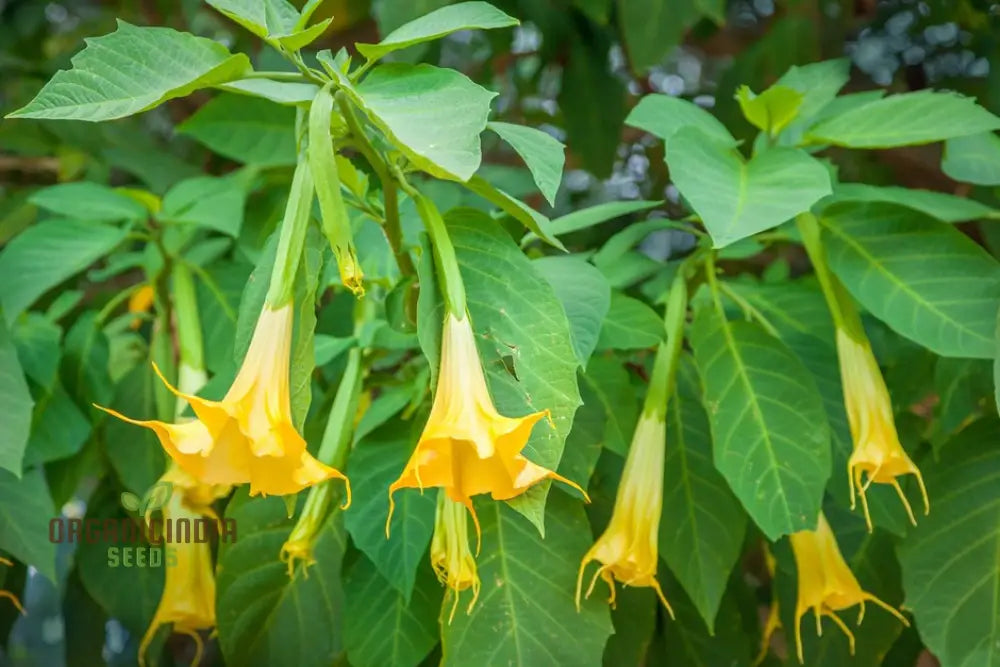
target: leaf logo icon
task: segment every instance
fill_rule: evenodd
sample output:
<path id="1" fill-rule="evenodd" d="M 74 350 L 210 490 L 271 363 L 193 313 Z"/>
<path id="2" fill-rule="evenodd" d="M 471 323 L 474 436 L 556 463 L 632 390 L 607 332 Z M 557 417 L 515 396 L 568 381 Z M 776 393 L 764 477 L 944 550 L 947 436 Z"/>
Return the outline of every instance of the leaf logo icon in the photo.
<path id="1" fill-rule="evenodd" d="M 139 513 L 145 517 L 148 513 L 165 506 L 171 497 L 173 488 L 171 482 L 156 482 L 144 495 L 138 509 Z"/>
<path id="2" fill-rule="evenodd" d="M 126 491 L 120 494 L 120 500 L 122 505 L 126 510 L 135 512 L 140 508 L 140 498 L 131 492 Z"/>

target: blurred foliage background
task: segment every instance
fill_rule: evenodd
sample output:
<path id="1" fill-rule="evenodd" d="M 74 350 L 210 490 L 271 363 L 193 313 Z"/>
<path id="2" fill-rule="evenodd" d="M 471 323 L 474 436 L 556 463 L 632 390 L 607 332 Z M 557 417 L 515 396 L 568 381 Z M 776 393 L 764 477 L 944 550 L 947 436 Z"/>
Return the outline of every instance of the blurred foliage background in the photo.
<path id="1" fill-rule="evenodd" d="M 652 212 L 635 213 L 564 239 L 570 248 L 595 248 L 632 221 L 648 216 L 683 215 L 678 194 L 667 178 L 662 142 L 622 123 L 637 99 L 653 91 L 688 98 L 716 114 L 738 138 L 750 140 L 754 129 L 742 118 L 733 94 L 740 83 L 762 91 L 793 65 L 846 56 L 854 67 L 845 93 L 887 87 L 893 92 L 945 87 L 971 95 L 992 112 L 1000 115 L 1000 3 L 983 0 L 495 0 L 497 6 L 523 22 L 513 31 L 459 33 L 399 55 L 458 69 L 500 95 L 493 103 L 494 117 L 544 129 L 567 144 L 567 170 L 553 207 L 541 199 L 517 156 L 490 134 L 484 138 L 485 160 L 493 181 L 553 217 L 609 200 L 665 200 Z M 116 186 L 138 186 L 162 195 L 187 178 L 234 173 L 241 161 L 200 143 L 196 126 L 183 126 L 214 95 L 203 91 L 134 117 L 108 123 L 0 121 L 0 246 L 34 222 L 39 212 L 28 200 L 37 189 L 60 182 L 91 180 Z M 275 53 L 198 0 L 65 0 L 0 0 L 0 112 L 25 105 L 57 69 L 65 69 L 86 38 L 114 31 L 116 17 L 138 25 L 165 25 L 205 36 L 252 55 L 256 69 L 279 70 L 289 68 Z M 66 583 L 65 603 L 43 577 L 32 577 L 24 601 L 35 613 L 19 620 L 10 608 L 0 607 L 0 636 L 11 635 L 0 662 L 20 665 L 131 664 L 135 639 L 94 605 L 74 573 Z M 247 199 L 205 198 L 215 226 L 239 230 L 236 246 L 243 268 L 217 278 L 226 295 L 235 298 L 281 214 L 294 156 L 278 156 Z M 940 170 L 940 143 L 920 147 L 835 154 L 841 180 L 923 188 L 966 195 L 996 205 L 997 193 L 950 181 Z M 311 49 L 350 47 L 356 42 L 374 42 L 399 25 L 447 4 L 448 0 L 326 0 L 313 20 L 335 17 L 332 27 Z M 46 479 L 56 504 L 80 502 L 104 465 L 86 426 L 67 418 L 63 424 L 72 437 L 52 436 L 67 448 L 46 454 Z M 648 235 L 611 283 L 657 300 L 670 276 L 662 271 L 662 261 L 692 246 L 690 234 L 663 228 Z M 94 285 L 40 304 L 57 315 L 81 304 L 100 309 L 119 291 L 143 281 L 142 258 L 124 255 L 87 276 Z M 905 349 L 889 361 L 888 382 L 901 405 L 919 400 L 933 379 L 933 358 L 925 349 Z M 146 356 L 142 340 L 126 331 L 109 348 L 113 378 L 123 388 L 136 360 Z M 141 490 L 156 479 L 156 461 L 147 468 L 118 454 L 125 487 Z M 894 645 L 886 664 L 912 665 L 922 649 L 912 628 Z M 974 222 L 964 230 L 997 254 L 1000 249 L 1000 226 Z M 225 339 L 233 333 L 208 316 L 206 339 Z M 753 256 L 744 268 L 762 272 L 775 258 L 766 253 Z M 780 245 L 790 268 L 806 265 L 802 252 Z M 213 358 L 210 340 L 208 366 L 224 378 L 228 358 Z M 64 577 L 71 555 L 63 545 L 57 561 Z M 18 586 L 29 574 L 15 567 L 6 577 Z M 79 355 L 68 319 L 67 356 Z M 109 581 L 117 596 L 133 594 L 122 581 Z M 318 326 L 321 333 L 338 334 L 329 317 Z M 747 572 L 764 573 L 763 563 L 747 563 Z"/>

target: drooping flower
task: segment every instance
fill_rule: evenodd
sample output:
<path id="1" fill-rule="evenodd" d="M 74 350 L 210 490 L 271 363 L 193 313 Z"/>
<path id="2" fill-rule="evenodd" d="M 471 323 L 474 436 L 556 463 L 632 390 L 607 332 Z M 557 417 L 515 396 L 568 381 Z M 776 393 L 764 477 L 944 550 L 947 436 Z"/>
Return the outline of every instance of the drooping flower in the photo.
<path id="1" fill-rule="evenodd" d="M 437 390 L 428 420 L 414 452 L 400 477 L 389 487 L 390 509 L 386 525 L 387 535 L 394 507 L 393 495 L 397 489 L 439 487 L 454 501 L 464 504 L 472 514 L 478 535 L 479 527 L 471 499 L 474 495 L 490 493 L 494 500 L 508 500 L 523 493 L 531 486 L 545 479 L 561 481 L 586 494 L 578 485 L 553 471 L 532 462 L 521 454 L 535 424 L 550 413 L 546 410 L 520 417 L 505 417 L 497 411 L 488 390 L 469 317 L 458 317 L 449 311 L 443 326 L 441 359 Z"/>
<path id="2" fill-rule="evenodd" d="M 293 323 L 293 305 L 289 302 L 275 310 L 265 305 L 258 320 L 246 357 L 228 392 L 221 401 L 206 400 L 173 388 L 154 364 L 156 372 L 173 393 L 190 404 L 198 420 L 179 424 L 131 419 L 109 409 L 101 408 L 122 420 L 149 428 L 155 432 L 165 450 L 180 467 L 203 485 L 250 483 L 250 494 L 280 495 L 296 493 L 304 488 L 330 478 L 347 479 L 341 472 L 318 461 L 307 451 L 305 441 L 292 424 L 289 384 L 290 349 Z M 350 503 L 350 489 L 348 484 L 346 501 Z"/>
<path id="3" fill-rule="evenodd" d="M 464 505 L 449 498 L 445 492 L 439 492 L 435 520 L 435 526 L 430 549 L 431 563 L 439 581 L 450 589 L 454 599 L 449 618 L 449 624 L 454 617 L 459 601 L 461 591 L 472 588 L 472 596 L 466 612 L 471 613 L 479 594 L 480 584 L 475 559 L 469 547 L 467 519 Z"/>
<path id="4" fill-rule="evenodd" d="M 138 655 L 141 664 L 145 664 L 145 653 L 160 626 L 172 623 L 172 632 L 189 635 L 196 643 L 196 652 L 192 665 L 200 663 L 203 647 L 199 631 L 212 629 L 216 626 L 215 605 L 215 582 L 210 543 L 193 541 L 164 542 L 164 548 L 173 552 L 165 558 L 166 565 L 164 589 L 152 621 L 141 641 Z M 162 510 L 165 522 L 178 527 L 183 520 L 193 524 L 204 517 L 218 519 L 210 503 L 227 492 L 228 487 L 212 487 L 199 484 L 174 463 L 159 481 L 171 483 L 173 492 Z"/>
<path id="5" fill-rule="evenodd" d="M 644 586 L 653 588 L 672 617 L 673 612 L 656 578 L 658 562 L 658 536 L 663 494 L 663 467 L 665 452 L 666 426 L 662 412 L 648 414 L 644 412 L 637 424 L 618 489 L 611 519 L 606 529 L 583 558 L 578 575 L 576 598 L 578 610 L 584 572 L 588 563 L 595 560 L 601 564 L 592 579 L 586 593 L 588 598 L 599 576 L 607 582 L 610 590 L 609 603 L 613 606 L 616 598 L 615 579 L 627 586 Z"/>
<path id="6" fill-rule="evenodd" d="M 5 598 L 10 600 L 19 611 L 23 614 L 25 613 L 20 601 L 14 593 L 10 591 L 0 589 L 0 599 Z M 8 567 L 12 567 L 14 563 L 10 560 L 2 557 L 0 557 L 0 563 Z"/>
<path id="7" fill-rule="evenodd" d="M 836 340 L 846 409 L 854 446 L 848 465 L 853 510 L 856 496 L 860 495 L 868 530 L 873 530 L 866 495 L 870 483 L 892 484 L 898 494 L 912 523 L 916 523 L 910 504 L 899 483 L 898 477 L 909 474 L 915 475 L 923 498 L 925 514 L 929 512 L 929 500 L 920 471 L 901 446 L 895 424 L 889 393 L 869 343 L 858 320 L 855 334 L 842 327 L 837 327 Z"/>
<path id="8" fill-rule="evenodd" d="M 798 661 L 803 664 L 803 653 L 800 627 L 802 618 L 808 610 L 814 611 L 818 636 L 822 634 L 821 616 L 828 616 L 847 635 L 852 656 L 854 652 L 854 636 L 836 612 L 860 604 L 857 624 L 861 623 L 864 617 L 866 601 L 871 601 L 893 614 L 905 625 L 910 625 L 899 611 L 873 595 L 863 590 L 845 561 L 825 516 L 821 512 L 816 530 L 807 530 L 793 533 L 790 537 L 798 575 L 798 589 L 795 614 L 795 632 Z"/>

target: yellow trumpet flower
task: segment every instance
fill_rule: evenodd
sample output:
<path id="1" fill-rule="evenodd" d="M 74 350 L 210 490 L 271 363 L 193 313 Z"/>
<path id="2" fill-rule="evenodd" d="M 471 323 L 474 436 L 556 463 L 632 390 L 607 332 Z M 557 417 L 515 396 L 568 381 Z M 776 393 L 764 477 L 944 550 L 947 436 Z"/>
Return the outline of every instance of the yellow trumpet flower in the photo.
<path id="1" fill-rule="evenodd" d="M 916 524 L 911 506 L 896 478 L 909 474 L 915 475 L 923 498 L 925 514 L 929 512 L 929 500 L 920 471 L 901 446 L 895 424 L 888 390 L 869 343 L 860 329 L 858 320 L 859 333 L 851 334 L 843 327 L 837 327 L 836 340 L 846 409 L 854 446 L 848 465 L 851 490 L 851 505 L 854 509 L 856 495 L 860 495 L 868 531 L 873 529 L 866 496 L 867 489 L 873 482 L 892 485 L 898 494 L 912 523 Z"/>
<path id="2" fill-rule="evenodd" d="M 893 614 L 905 625 L 910 625 L 900 612 L 873 595 L 863 590 L 845 561 L 825 516 L 821 512 L 816 530 L 801 531 L 789 535 L 798 573 L 798 589 L 795 616 L 795 634 L 798 660 L 803 664 L 803 654 L 800 621 L 810 608 L 814 611 L 818 636 L 822 634 L 821 618 L 828 615 L 849 639 L 850 652 L 853 656 L 855 640 L 853 635 L 846 625 L 835 612 L 860 604 L 857 624 L 861 623 L 864 617 L 866 601 L 871 601 Z"/>
<path id="3" fill-rule="evenodd" d="M 472 514 L 478 535 L 479 525 L 471 500 L 472 495 L 488 493 L 496 500 L 506 500 L 522 494 L 531 486 L 545 479 L 559 480 L 586 494 L 578 485 L 553 471 L 533 463 L 520 453 L 526 444 L 536 422 L 549 415 L 547 410 L 515 418 L 502 416 L 496 409 L 489 393 L 476 346 L 474 333 L 468 316 L 460 318 L 449 312 L 443 325 L 441 363 L 437 389 L 429 418 L 415 450 L 401 475 L 389 488 L 390 507 L 386 525 L 387 536 L 394 507 L 393 494 L 400 488 L 441 487 L 451 500 L 464 504 Z"/>
<path id="4" fill-rule="evenodd" d="M 451 589 L 454 599 L 449 618 L 450 625 L 457 608 L 461 591 L 472 588 L 472 596 L 467 609 L 467 614 L 471 612 L 479 595 L 480 585 L 475 559 L 469 547 L 466 512 L 464 505 L 449 498 L 446 493 L 441 492 L 438 496 L 434 529 L 430 552 L 432 566 L 439 581 Z"/>
<path id="5" fill-rule="evenodd" d="M 289 302 L 275 310 L 265 305 L 258 320 L 246 357 L 228 392 L 221 401 L 212 401 L 182 392 L 170 385 L 154 364 L 157 374 L 174 394 L 191 404 L 197 420 L 180 424 L 135 420 L 103 407 L 96 406 L 118 418 L 153 430 L 166 451 L 177 464 L 200 483 L 209 485 L 250 483 L 250 495 L 277 495 L 292 494 L 326 479 L 337 478 L 347 481 L 347 504 L 350 500 L 350 484 L 342 473 L 318 461 L 307 451 L 305 442 L 292 423 L 289 384 L 290 349 L 293 323 L 293 305 Z"/>
<path id="6" fill-rule="evenodd" d="M 627 586 L 644 586 L 653 588 L 672 617 L 673 612 L 656 578 L 658 562 L 658 535 L 663 493 L 663 467 L 665 452 L 666 426 L 662 412 L 643 413 L 636 427 L 620 483 L 611 519 L 605 531 L 583 558 L 578 575 L 576 598 L 578 610 L 584 572 L 588 563 L 595 560 L 602 564 L 594 574 L 585 596 L 590 596 L 599 576 L 607 582 L 610 590 L 609 603 L 614 607 L 616 595 L 615 579 Z"/>
<path id="7" fill-rule="evenodd" d="M 10 591 L 4 590 L 0 590 L 0 598 L 4 598 L 9 599 L 20 612 L 22 614 L 26 614 L 19 600 L 16 595 Z M 14 563 L 10 560 L 2 557 L 0 557 L 0 563 L 8 567 L 12 567 Z"/>
<path id="8" fill-rule="evenodd" d="M 138 654 L 141 666 L 145 664 L 145 653 L 160 626 L 172 623 L 172 632 L 189 635 L 196 643 L 196 654 L 191 664 L 198 665 L 204 647 L 198 631 L 212 629 L 216 626 L 215 605 L 215 583 L 210 542 L 199 542 L 164 542 L 164 548 L 173 551 L 173 555 L 166 558 L 164 589 L 153 619 L 141 641 Z M 203 517 L 217 518 L 209 503 L 217 497 L 225 494 L 227 488 L 207 487 L 196 482 L 174 464 L 160 480 L 173 484 L 173 492 L 163 510 L 164 521 L 177 526 L 183 519 L 193 523 Z"/>

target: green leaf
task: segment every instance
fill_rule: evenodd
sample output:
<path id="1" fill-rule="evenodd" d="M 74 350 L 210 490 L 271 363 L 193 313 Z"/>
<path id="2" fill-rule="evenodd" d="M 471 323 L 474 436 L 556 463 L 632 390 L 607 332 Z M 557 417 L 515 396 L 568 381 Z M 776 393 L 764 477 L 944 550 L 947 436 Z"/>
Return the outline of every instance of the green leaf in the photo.
<path id="1" fill-rule="evenodd" d="M 678 371 L 677 389 L 668 404 L 666 457 L 664 464 L 664 487 L 663 508 L 659 540 L 660 555 L 683 586 L 710 631 L 714 630 L 716 616 L 731 573 L 741 551 L 747 516 L 712 461 L 712 441 L 707 417 L 700 401 L 700 386 L 693 360 L 686 354 Z"/>
<path id="2" fill-rule="evenodd" d="M 66 458 L 75 455 L 84 445 L 91 433 L 91 424 L 69 396 L 60 382 L 56 382 L 51 391 L 44 391 L 36 396 L 37 401 L 32 419 L 32 427 L 24 457 L 24 467 Z"/>
<path id="3" fill-rule="evenodd" d="M 827 208 L 821 217 L 830 266 L 854 297 L 873 314 L 898 332 L 943 356 L 993 358 L 995 351 L 994 336 L 995 326 L 994 313 L 1000 303 L 1000 265 L 984 250 L 959 231 L 912 210 L 887 204 L 841 203 Z"/>
<path id="4" fill-rule="evenodd" d="M 622 123 L 626 115 L 625 100 L 626 91 L 624 85 L 609 68 L 608 49 L 596 41 L 576 38 L 570 48 L 569 61 L 564 68 L 560 90 L 557 102 L 563 113 L 568 145 L 573 146 L 583 168 L 600 178 L 610 177 L 619 144 Z"/>
<path id="5" fill-rule="evenodd" d="M 825 207 L 840 201 L 875 202 L 883 202 L 901 205 L 921 212 L 942 221 L 952 223 L 1000 216 L 1000 212 L 974 200 L 939 192 L 891 186 L 877 186 L 859 183 L 842 183 L 835 186 L 833 194 L 819 203 L 818 206 Z"/>
<path id="6" fill-rule="evenodd" d="M 351 454 L 348 467 L 355 499 L 353 507 L 345 515 L 345 525 L 357 547 L 370 559 L 386 582 L 407 601 L 411 599 L 419 563 L 425 557 L 434 527 L 435 497 L 433 492 L 423 493 L 413 490 L 401 490 L 393 496 L 396 504 L 391 526 L 390 537 L 386 537 L 385 526 L 389 503 L 388 488 L 401 474 L 416 442 L 414 428 L 420 425 L 396 420 L 377 430 L 361 441 Z"/>
<path id="7" fill-rule="evenodd" d="M 22 475 L 22 462 L 31 429 L 32 413 L 34 403 L 18 358 L 18 352 L 8 328 L 4 322 L 0 321 L 0 413 L 3 417 L 0 427 L 0 469 L 5 469 L 18 478 Z"/>
<path id="8" fill-rule="evenodd" d="M 907 607 L 913 610 L 920 636 L 944 667 L 967 667 L 1000 664 L 1000 647 L 995 640 L 1000 634 L 1000 612 L 997 605 L 997 592 L 1000 588 L 1000 570 L 997 566 L 997 555 L 1000 551 L 1000 487 L 1000 450 L 985 444 L 1000 441 L 1000 422 L 991 419 L 979 421 L 968 427 L 942 449 L 936 464 L 922 466 L 926 485 L 933 504 L 932 512 L 920 521 L 898 548 Z"/>
<path id="9" fill-rule="evenodd" d="M 234 238 L 238 237 L 242 226 L 246 195 L 244 188 L 233 178 L 221 178 L 205 176 L 182 181 L 174 185 L 164 196 L 161 210 L 157 217 L 162 223 L 189 224 L 218 231 Z"/>
<path id="10" fill-rule="evenodd" d="M 416 65 L 393 63 L 375 67 L 356 89 L 342 73 L 337 83 L 354 104 L 358 106 L 372 123 L 418 168 L 436 177 L 464 182 L 474 175 L 481 162 L 480 134 L 485 129 L 492 99 L 496 96 L 457 71 L 424 64 Z"/>
<path id="11" fill-rule="evenodd" d="M 206 0 L 213 7 L 254 34 L 277 46 L 289 51 L 297 51 L 318 38 L 330 24 L 332 19 L 325 20 L 308 28 L 303 29 L 309 17 L 300 15 L 299 11 L 287 0 Z"/>
<path id="12" fill-rule="evenodd" d="M 384 579 L 372 562 L 362 555 L 348 574 L 345 584 L 345 599 L 344 642 L 350 663 L 357 667 L 381 667 L 385 665 L 396 667 L 415 667 L 423 661 L 438 642 L 437 614 L 441 604 L 442 590 L 429 566 L 429 560 L 423 560 L 425 566 L 409 601 L 397 591 Z"/>
<path id="13" fill-rule="evenodd" d="M 793 146 L 799 143 L 808 126 L 813 123 L 820 112 L 836 98 L 837 93 L 850 79 L 850 59 L 842 58 L 800 66 L 793 66 L 776 82 L 775 86 L 785 86 L 799 92 L 802 96 L 802 101 L 796 118 L 783 130 L 779 139 L 779 145 Z"/>
<path id="14" fill-rule="evenodd" d="M 1000 185 L 1000 136 L 991 132 L 946 139 L 941 166 L 942 171 L 952 179 L 985 186 Z"/>
<path id="15" fill-rule="evenodd" d="M 654 639 L 649 656 L 663 655 L 662 660 L 648 663 L 660 667 L 724 666 L 729 667 L 751 667 L 751 645 L 746 626 L 747 622 L 734 595 L 726 595 L 720 603 L 715 633 L 707 630 L 700 617 L 697 608 L 674 578 L 661 570 L 662 585 L 666 596 L 674 609 L 677 620 L 664 620 L 662 634 Z"/>
<path id="16" fill-rule="evenodd" d="M 84 405 L 94 402 L 104 405 L 111 397 L 110 356 L 109 341 L 97 318 L 97 312 L 91 310 L 83 313 L 78 317 L 66 335 L 64 343 L 64 358 L 61 371 L 61 378 L 68 392 L 79 402 Z"/>
<path id="17" fill-rule="evenodd" d="M 713 139 L 695 127 L 678 130 L 670 141 L 666 159 L 675 185 L 701 219 L 711 235 L 717 249 L 759 232 L 772 228 L 807 210 L 817 201 L 831 192 L 829 172 L 822 164 L 801 150 L 781 147 L 767 149 L 747 161 L 734 149 Z"/>
<path id="18" fill-rule="evenodd" d="M 697 313 L 691 333 L 691 341 L 704 387 L 704 398 L 713 436 L 715 464 L 750 515 L 769 539 L 813 527 L 830 471 L 830 433 L 821 399 L 813 379 L 797 357 L 780 341 L 768 335 L 759 324 L 745 321 L 727 322 L 717 310 L 705 306 Z"/>
<path id="19" fill-rule="evenodd" d="M 217 153 L 242 163 L 269 166 L 293 165 L 296 161 L 295 132 L 295 109 L 270 102 L 264 99 L 232 94 L 222 94 L 207 103 L 177 128 L 178 132 L 188 135 Z"/>
<path id="20" fill-rule="evenodd" d="M 155 434 L 151 430 L 126 423 L 108 415 L 104 422 L 104 445 L 112 468 L 117 474 L 126 489 L 141 495 L 154 484 L 166 470 L 167 457 Z M 148 364 L 140 364 L 127 373 L 115 388 L 114 397 L 109 407 L 133 419 L 146 420 L 157 418 L 154 382 L 159 382 Z"/>
<path id="21" fill-rule="evenodd" d="M 995 347 L 996 353 L 993 366 L 994 390 L 997 409 L 1000 413 L 1000 309 L 998 309 L 996 321 Z"/>
<path id="22" fill-rule="evenodd" d="M 104 222 L 112 222 L 144 219 L 148 212 L 135 200 L 101 184 L 86 181 L 67 183 L 44 188 L 32 194 L 29 201 L 37 206 L 63 216 L 78 217 L 83 213 L 88 220 Z"/>
<path id="23" fill-rule="evenodd" d="M 824 143 L 856 148 L 881 148 L 923 144 L 1000 129 L 1000 119 L 976 104 L 975 100 L 950 92 L 923 90 L 879 99 L 822 120 L 808 131 L 806 138 L 815 143 Z"/>
<path id="24" fill-rule="evenodd" d="M 250 499 L 242 489 L 227 507 L 226 518 L 235 520 L 238 527 L 238 541 L 220 543 L 217 574 L 217 606 L 219 643 L 227 663 L 247 666 L 289 664 L 306 667 L 331 665 L 341 650 L 340 624 L 343 618 L 340 570 L 346 539 L 340 520 L 341 513 L 335 510 L 322 526 L 314 544 L 313 556 L 316 562 L 307 569 L 299 566 L 290 578 L 287 566 L 279 560 L 279 553 L 293 526 L 293 520 L 288 519 L 284 503 L 276 497 Z"/>
<path id="25" fill-rule="evenodd" d="M 61 353 L 62 330 L 47 317 L 37 313 L 28 313 L 18 319 L 12 329 L 13 340 L 17 348 L 19 361 L 25 375 L 47 391 L 51 390 L 56 383 Z"/>
<path id="26" fill-rule="evenodd" d="M 675 134 L 682 129 L 689 127 L 697 128 L 720 144 L 728 146 L 735 146 L 737 142 L 722 123 L 710 113 L 690 101 L 671 96 L 658 94 L 644 96 L 631 111 L 626 119 L 626 124 L 641 129 L 662 139 L 667 145 Z"/>
<path id="27" fill-rule="evenodd" d="M 992 393 L 991 373 L 992 369 L 992 361 L 981 359 L 967 359 L 941 358 L 936 360 L 934 371 L 934 387 L 939 398 L 934 410 L 936 418 L 935 428 L 939 434 L 949 434 L 957 431 L 982 412 L 983 397 Z"/>
<path id="28" fill-rule="evenodd" d="M 20 479 L 5 470 L 0 470 L 0 542 L 4 551 L 9 552 L 14 558 L 34 567 L 52 582 L 56 582 L 56 547 L 48 538 L 49 521 L 55 514 L 41 467 L 27 471 Z"/>
<path id="29" fill-rule="evenodd" d="M 580 400 L 576 372 L 578 362 L 573 348 L 569 322 L 553 289 L 535 270 L 532 263 L 498 224 L 481 212 L 470 209 L 454 209 L 445 216 L 464 279 L 472 322 L 480 342 L 479 350 L 493 399 L 500 413 L 513 417 L 549 409 L 552 422 L 544 421 L 536 425 L 523 453 L 530 460 L 551 470 L 557 467 Z M 527 516 L 542 530 L 543 514 L 549 483 L 544 481 L 512 501 L 512 506 Z M 437 354 L 428 359 L 436 367 Z M 439 314 L 435 322 L 444 321 Z"/>
<path id="30" fill-rule="evenodd" d="M 618 11 L 618 20 L 633 71 L 641 75 L 661 62 L 681 42 L 687 29 L 693 25 L 700 16 L 694 1 L 678 2 L 674 0 L 621 0 L 617 3 Z"/>
<path id="31" fill-rule="evenodd" d="M 530 127 L 500 122 L 488 122 L 487 127 L 496 133 L 520 155 L 529 169 L 536 184 L 548 203 L 554 206 L 554 200 L 560 184 L 565 160 L 565 146 L 547 133 Z"/>
<path id="32" fill-rule="evenodd" d="M 600 332 L 611 303 L 611 289 L 602 273 L 592 265 L 579 258 L 570 256 L 550 256 L 536 259 L 532 262 L 534 267 L 552 287 L 562 304 L 570 325 L 573 346 L 580 364 L 585 367 L 597 344 Z"/>
<path id="33" fill-rule="evenodd" d="M 620 361 L 613 357 L 596 356 L 591 358 L 586 371 L 582 376 L 588 393 L 603 407 L 606 418 L 603 424 L 603 436 L 601 440 L 604 447 L 624 457 L 627 453 L 639 414 L 639 404 L 636 391 L 631 384 L 629 375 Z"/>
<path id="34" fill-rule="evenodd" d="M 597 350 L 616 349 L 642 349 L 654 347 L 660 343 L 666 335 L 662 318 L 651 308 L 643 302 L 616 291 L 611 293 L 611 303 L 600 332 L 597 344 Z"/>
<path id="35" fill-rule="evenodd" d="M 0 254 L 0 273 L 4 278 L 4 287 L 0 295 L 0 302 L 8 324 L 52 287 L 81 271 L 109 252 L 125 238 L 126 231 L 110 226 L 67 219 L 53 219 L 33 225 L 9 242 Z"/>
<path id="36" fill-rule="evenodd" d="M 185 96 L 196 90 L 239 78 L 250 69 L 249 59 L 243 54 L 232 54 L 222 45 L 214 41 L 164 27 L 136 27 L 119 19 L 116 32 L 86 41 L 87 47 L 72 58 L 73 69 L 58 71 L 29 104 L 6 116 L 10 118 L 73 119 L 97 122 L 129 116 L 152 108 L 167 100 Z"/>
<path id="37" fill-rule="evenodd" d="M 558 249 L 565 251 L 563 244 L 548 231 L 550 223 L 547 217 L 532 208 L 518 199 L 495 187 L 480 176 L 476 175 L 471 177 L 465 185 L 468 189 L 494 204 L 520 222 L 536 236 Z"/>
<path id="38" fill-rule="evenodd" d="M 842 507 L 850 507 L 848 461 L 853 449 L 853 441 L 845 408 L 837 351 L 835 345 L 833 320 L 816 279 L 778 282 L 772 285 L 732 282 L 727 284 L 762 314 L 775 329 L 782 340 L 810 371 L 820 393 L 831 430 L 833 472 L 826 491 Z M 874 524 L 899 536 L 905 536 L 909 522 L 894 490 L 887 485 L 874 484 L 868 488 L 868 502 Z"/>
<path id="39" fill-rule="evenodd" d="M 551 221 L 548 227 L 550 235 L 557 236 L 570 233 L 591 227 L 632 213 L 649 209 L 661 205 L 663 201 L 652 201 L 638 200 L 636 201 L 615 201 L 607 202 L 573 212 Z M 536 234 L 528 234 L 521 241 L 522 246 L 537 238 Z"/>
<path id="40" fill-rule="evenodd" d="M 163 592 L 164 582 L 164 568 L 125 566 L 123 560 L 123 549 L 130 548 L 133 565 L 140 548 L 148 556 L 149 550 L 163 548 L 150 546 L 144 542 L 120 545 L 109 544 L 103 540 L 91 541 L 79 538 L 75 556 L 77 572 L 86 591 L 110 617 L 117 619 L 129 632 L 141 638 L 151 622 Z M 107 519 L 118 520 L 130 518 L 120 503 L 120 495 L 116 493 L 110 484 L 105 483 L 99 486 L 88 501 L 86 519 L 102 522 Z M 109 555 L 109 548 L 117 546 L 117 566 Z"/>
<path id="41" fill-rule="evenodd" d="M 442 666 L 473 665 L 484 667 L 504 665 L 572 665 L 582 667 L 601 665 L 604 645 L 612 630 L 607 603 L 598 596 L 583 601 L 578 613 L 573 599 L 579 562 L 592 542 L 587 519 L 579 503 L 560 493 L 551 498 L 547 515 L 548 533 L 544 541 L 531 526 L 501 503 L 489 501 L 476 503 L 482 527 L 482 550 L 477 563 L 482 586 L 479 598 L 470 616 L 463 612 L 469 593 L 464 594 L 451 624 L 442 624 Z M 442 614 L 447 619 L 454 592 L 445 597 Z"/>
<path id="42" fill-rule="evenodd" d="M 298 105 L 311 102 L 318 92 L 319 87 L 311 83 L 277 81 L 266 79 L 241 79 L 216 86 L 221 90 L 246 96 L 256 97 L 283 105 Z M 196 114 L 202 112 L 203 106 Z"/>
<path id="43" fill-rule="evenodd" d="M 798 91 L 792 88 L 776 84 L 759 95 L 755 95 L 747 85 L 741 86 L 737 91 L 737 100 L 745 118 L 753 125 L 763 131 L 775 136 L 796 119 L 803 101 L 803 95 Z"/>
<path id="44" fill-rule="evenodd" d="M 462 2 L 452 5 L 443 7 L 406 23 L 397 28 L 387 35 L 377 44 L 357 43 L 356 48 L 367 60 L 376 60 L 392 52 L 417 44 L 438 39 L 457 31 L 476 29 L 495 29 L 519 25 L 519 21 L 485 2 Z"/>

